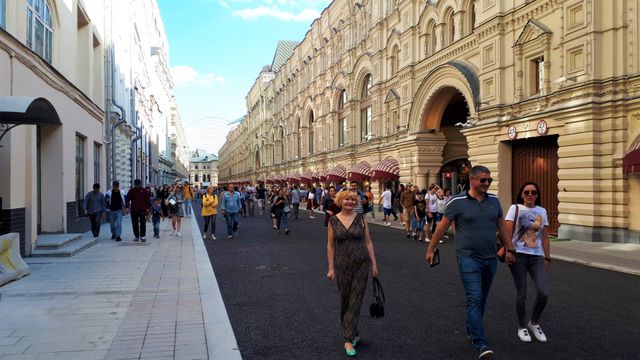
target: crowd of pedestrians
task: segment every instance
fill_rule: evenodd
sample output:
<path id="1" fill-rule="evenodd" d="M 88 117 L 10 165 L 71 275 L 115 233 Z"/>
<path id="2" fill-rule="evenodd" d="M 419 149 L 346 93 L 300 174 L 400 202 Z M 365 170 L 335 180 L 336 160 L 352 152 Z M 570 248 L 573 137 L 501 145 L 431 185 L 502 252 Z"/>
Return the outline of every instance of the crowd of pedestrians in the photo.
<path id="1" fill-rule="evenodd" d="M 83 209 L 90 220 L 94 238 L 99 236 L 101 218 L 107 213 L 113 241 L 121 241 L 121 224 L 123 215 L 131 213 L 134 241 L 146 242 L 146 222 L 151 219 L 155 237 L 159 238 L 159 223 L 170 217 L 174 235 L 181 236 L 181 218 L 191 214 L 193 200 L 199 201 L 204 222 L 203 239 L 216 240 L 216 220 L 219 212 L 225 219 L 227 238 L 237 238 L 240 218 L 269 214 L 272 228 L 280 234 L 290 235 L 289 222 L 301 219 L 300 207 L 304 205 L 303 216 L 313 220 L 317 214 L 324 213 L 324 224 L 327 229 L 328 280 L 336 280 L 340 298 L 343 345 L 346 356 L 356 356 L 355 347 L 360 340 L 358 320 L 369 274 L 376 278 L 379 272 L 368 222 L 376 222 L 375 205 L 379 205 L 378 212 L 383 226 L 398 222 L 407 237 L 418 243 L 427 242 L 426 261 L 433 266 L 439 262 L 437 247 L 454 233 L 458 266 L 465 297 L 466 333 L 479 358 L 493 358 L 493 351 L 484 333 L 484 316 L 487 298 L 497 267 L 498 258 L 497 243 L 506 250 L 503 261 L 509 266 L 515 289 L 515 307 L 518 321 L 516 335 L 522 342 L 531 342 L 533 338 L 540 342 L 546 342 L 547 338 L 539 322 L 549 296 L 548 270 L 551 262 L 547 212 L 540 203 L 541 190 L 537 184 L 528 181 L 520 187 L 516 203 L 504 215 L 498 197 L 487 192 L 493 180 L 489 168 L 474 165 L 469 174 L 469 190 L 452 196 L 452 191 L 433 183 L 423 190 L 412 184 L 395 184 L 387 182 L 377 201 L 371 187 L 352 180 L 347 186 L 313 186 L 302 184 L 265 186 L 261 183 L 256 186 L 238 187 L 230 184 L 224 190 L 213 186 L 202 189 L 193 188 L 188 182 L 177 181 L 173 184 L 155 188 L 143 188 L 140 180 L 134 180 L 134 186 L 124 195 L 117 180 L 103 196 L 97 183 L 85 197 Z M 530 318 L 526 317 L 527 273 L 532 279 L 537 292 Z"/>

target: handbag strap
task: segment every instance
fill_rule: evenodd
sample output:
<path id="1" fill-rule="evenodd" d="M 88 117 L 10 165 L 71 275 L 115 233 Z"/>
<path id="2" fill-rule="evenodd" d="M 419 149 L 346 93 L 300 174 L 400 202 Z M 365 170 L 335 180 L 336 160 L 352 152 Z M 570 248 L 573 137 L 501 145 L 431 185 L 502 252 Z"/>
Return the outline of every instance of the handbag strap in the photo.
<path id="1" fill-rule="evenodd" d="M 383 304 L 386 300 L 380 281 L 377 277 L 373 277 L 373 285 L 374 297 L 375 297 L 379 294 L 381 297 Z"/>

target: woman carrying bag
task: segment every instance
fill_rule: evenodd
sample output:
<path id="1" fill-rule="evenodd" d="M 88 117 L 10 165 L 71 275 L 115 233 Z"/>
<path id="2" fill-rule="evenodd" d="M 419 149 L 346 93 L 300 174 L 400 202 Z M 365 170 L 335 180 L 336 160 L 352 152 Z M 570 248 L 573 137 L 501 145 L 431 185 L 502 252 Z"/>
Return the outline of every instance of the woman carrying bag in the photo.
<path id="1" fill-rule="evenodd" d="M 374 278 L 378 276 L 378 270 L 374 250 L 370 236 L 368 225 L 363 215 L 354 212 L 358 197 L 357 192 L 347 191 L 341 191 L 336 196 L 335 203 L 341 208 L 341 212 L 329 219 L 327 248 L 328 266 L 327 279 L 332 280 L 336 279 L 341 299 L 341 316 L 342 334 L 344 338 L 344 348 L 346 355 L 352 357 L 356 355 L 355 346 L 359 340 L 358 323 L 363 297 L 365 293 L 369 270 Z"/>
<path id="2" fill-rule="evenodd" d="M 509 266 L 516 289 L 516 309 L 518 320 L 518 336 L 522 342 L 532 342 L 531 332 L 539 342 L 546 342 L 547 339 L 539 324 L 539 320 L 547 302 L 549 291 L 549 282 L 547 272 L 551 261 L 550 254 L 550 247 L 547 212 L 541 205 L 540 199 L 541 195 L 538 185 L 533 182 L 526 182 L 519 190 L 517 204 L 511 206 L 505 217 L 508 232 L 512 232 L 512 241 L 516 254 L 516 261 Z M 527 272 L 531 277 L 535 286 L 537 295 L 531 316 L 531 320 L 527 323 L 526 318 Z"/>

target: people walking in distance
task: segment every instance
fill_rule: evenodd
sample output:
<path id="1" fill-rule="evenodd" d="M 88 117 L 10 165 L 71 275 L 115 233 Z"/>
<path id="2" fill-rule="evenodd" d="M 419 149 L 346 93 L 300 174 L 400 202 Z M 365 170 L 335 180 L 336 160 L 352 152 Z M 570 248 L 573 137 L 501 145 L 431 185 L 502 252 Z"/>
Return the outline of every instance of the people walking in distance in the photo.
<path id="1" fill-rule="evenodd" d="M 162 208 L 163 214 L 165 218 L 169 216 L 168 210 L 167 201 L 166 201 L 171 191 L 171 190 L 168 184 L 164 184 L 160 193 L 161 206 Z"/>
<path id="2" fill-rule="evenodd" d="M 257 190 L 256 189 L 257 194 L 256 199 L 257 197 L 259 211 L 259 215 L 262 216 L 264 212 L 265 208 L 266 192 L 268 191 L 265 189 L 263 184 L 259 184 Z"/>
<path id="3" fill-rule="evenodd" d="M 403 213 L 405 216 L 404 221 L 406 236 L 408 239 L 411 235 L 410 228 L 412 219 L 414 215 L 413 209 L 414 203 L 416 196 L 416 191 L 411 184 L 407 184 L 407 185 L 401 196 L 401 202 L 403 209 Z"/>
<path id="4" fill-rule="evenodd" d="M 438 208 L 437 203 L 438 197 L 436 193 L 439 189 L 438 184 L 431 184 L 427 193 L 425 196 L 425 199 L 427 203 L 427 243 L 435 230 L 437 221 L 438 212 Z"/>
<path id="5" fill-rule="evenodd" d="M 211 239 L 216 240 L 215 234 L 216 226 L 216 222 L 218 202 L 218 197 L 215 190 L 215 186 L 209 186 L 207 189 L 207 193 L 203 195 L 202 200 L 202 207 L 201 214 L 204 220 L 203 239 L 207 239 L 208 235 L 208 230 L 210 224 L 211 227 Z"/>
<path id="6" fill-rule="evenodd" d="M 360 310 L 370 270 L 373 277 L 378 277 L 378 268 L 367 222 L 362 214 L 358 214 L 354 210 L 358 202 L 358 193 L 353 191 L 342 191 L 337 194 L 335 202 L 341 208 L 341 212 L 330 218 L 328 229 L 327 254 L 328 262 L 327 279 L 332 280 L 336 279 L 341 301 L 341 317 L 342 335 L 344 339 L 344 350 L 348 356 L 356 356 L 355 347 L 359 340 L 358 322 L 360 314 Z"/>
<path id="7" fill-rule="evenodd" d="M 444 216 L 444 211 L 447 202 L 444 195 L 445 191 L 441 188 L 439 188 L 436 194 L 437 196 L 437 216 L 435 220 L 436 228 L 437 226 Z M 448 228 L 443 235 L 443 238 L 449 238 L 447 234 Z M 442 238 L 438 241 L 443 244 L 443 242 Z"/>
<path id="8" fill-rule="evenodd" d="M 154 238 L 158 239 L 160 237 L 159 232 L 160 234 L 160 220 L 164 221 L 164 216 L 162 212 L 161 202 L 160 197 L 156 197 L 153 201 L 151 209 L 151 217 L 153 228 Z"/>
<path id="9" fill-rule="evenodd" d="M 296 184 L 291 191 L 291 197 L 292 215 L 294 219 L 298 219 L 299 215 L 299 210 L 301 195 L 301 193 L 299 189 L 299 185 Z"/>
<path id="10" fill-rule="evenodd" d="M 248 216 L 254 217 L 255 215 L 255 211 L 256 195 L 255 188 L 251 187 L 247 189 L 246 203 Z"/>
<path id="11" fill-rule="evenodd" d="M 189 184 L 188 180 L 184 182 L 183 191 L 183 195 L 184 203 L 183 201 L 184 210 L 184 214 L 188 217 L 190 217 L 192 212 L 192 202 L 194 198 L 194 192 L 193 187 Z"/>
<path id="12" fill-rule="evenodd" d="M 149 210 L 150 200 L 150 193 L 142 187 L 141 179 L 135 179 L 133 188 L 129 189 L 126 196 L 125 213 L 130 211 L 134 237 L 133 241 L 139 241 L 146 242 L 146 216 Z"/>
<path id="13" fill-rule="evenodd" d="M 233 236 L 237 236 L 238 224 L 238 216 L 241 206 L 240 195 L 232 185 L 229 185 L 221 200 L 222 205 L 221 210 L 225 217 L 227 227 L 228 239 L 232 238 Z"/>
<path id="14" fill-rule="evenodd" d="M 405 216 L 406 214 L 404 213 L 402 204 L 401 199 L 403 192 L 404 194 L 405 188 L 404 184 L 400 184 L 399 186 L 399 190 L 398 191 L 394 193 L 394 206 L 397 210 L 400 215 L 400 222 L 403 227 L 405 224 Z"/>
<path id="15" fill-rule="evenodd" d="M 366 212 L 370 214 L 372 219 L 371 220 L 371 221 L 375 221 L 375 211 L 373 203 L 374 204 L 375 203 L 374 198 L 374 194 L 373 194 L 371 186 L 366 186 L 364 195 L 365 194 L 367 196 L 368 204 L 368 208 Z"/>
<path id="16" fill-rule="evenodd" d="M 105 196 L 106 206 L 106 210 L 108 211 L 111 233 L 111 239 L 117 241 L 121 241 L 122 225 L 122 219 L 125 206 L 125 198 L 124 193 L 120 190 L 118 180 L 112 182 L 112 188 L 106 192 Z"/>
<path id="17" fill-rule="evenodd" d="M 285 211 L 285 208 L 288 204 L 290 207 L 290 202 L 287 189 L 281 189 L 279 193 L 275 200 L 274 205 L 276 212 L 276 225 L 279 235 L 284 227 L 285 236 L 289 234 L 288 223 L 288 215 Z"/>
<path id="18" fill-rule="evenodd" d="M 414 202 L 413 213 L 414 211 L 412 229 L 412 236 L 415 241 L 422 242 L 422 236 L 426 221 L 427 213 L 427 204 L 422 193 L 418 192 L 416 198 Z M 428 241 L 428 240 L 425 236 L 425 240 Z"/>
<path id="19" fill-rule="evenodd" d="M 245 196 L 246 198 L 246 192 L 244 187 L 241 187 L 238 192 L 240 199 L 241 208 L 240 206 L 239 216 L 240 216 L 244 218 L 246 217 L 246 205 L 245 200 L 246 202 Z"/>
<path id="20" fill-rule="evenodd" d="M 310 219 L 314 219 L 313 213 L 315 198 L 315 189 L 312 185 L 308 190 L 307 197 L 307 204 L 306 208 L 309 212 L 309 217 Z"/>
<path id="21" fill-rule="evenodd" d="M 484 166 L 476 165 L 470 171 L 470 189 L 453 197 L 446 207 L 444 217 L 438 226 L 432 238 L 427 251 L 426 260 L 430 265 L 434 260 L 434 251 L 440 239 L 452 221 L 456 222 L 456 252 L 460 274 L 466 297 L 466 328 L 468 336 L 481 358 L 485 359 L 493 357 L 493 351 L 485 337 L 483 320 L 487 297 L 497 268 L 496 243 L 496 233 L 498 229 L 503 246 L 507 249 L 506 262 L 510 265 L 515 261 L 514 250 L 508 232 L 499 200 L 496 196 L 487 192 L 493 180 L 490 176 L 490 170 Z"/>
<path id="22" fill-rule="evenodd" d="M 385 186 L 385 190 L 382 194 L 378 203 L 382 204 L 383 209 L 384 221 L 385 226 L 391 226 L 390 216 L 393 215 L 395 219 L 393 220 L 398 221 L 398 217 L 393 208 L 393 194 L 391 190 L 391 184 L 386 182 Z"/>
<path id="23" fill-rule="evenodd" d="M 511 241 L 515 250 L 515 262 L 509 266 L 516 290 L 516 310 L 518 321 L 518 336 L 522 342 L 531 342 L 531 332 L 539 342 L 546 342 L 547 338 L 539 324 L 539 320 L 546 305 L 549 294 L 549 282 L 547 273 L 551 260 L 550 255 L 549 224 L 546 209 L 541 206 L 541 192 L 539 186 L 533 182 L 527 182 L 519 189 L 517 203 L 511 206 L 505 216 L 507 233 L 512 234 Z M 527 324 L 526 319 L 527 273 L 531 276 L 535 286 L 537 294 L 530 320 Z"/>
<path id="24" fill-rule="evenodd" d="M 272 221 L 272 225 L 273 229 L 277 229 L 276 220 L 276 209 L 274 205 L 279 192 L 278 188 L 274 186 L 275 187 L 272 187 L 268 197 L 269 209 L 270 217 Z"/>
<path id="25" fill-rule="evenodd" d="M 349 186 L 349 190 L 356 193 L 358 200 L 356 205 L 354 211 L 359 214 L 366 214 L 368 211 L 369 203 L 370 203 L 366 196 L 363 192 L 359 190 L 359 186 L 358 182 L 354 180 L 355 181 L 350 181 Z"/>
<path id="26" fill-rule="evenodd" d="M 319 186 L 315 187 L 315 195 L 313 207 L 314 209 L 318 209 L 322 203 L 322 197 L 323 191 L 321 185 L 317 185 Z"/>
<path id="27" fill-rule="evenodd" d="M 324 223 L 325 227 L 328 226 L 330 218 L 336 215 L 341 211 L 340 207 L 336 204 L 335 200 L 337 193 L 335 186 L 330 186 L 328 192 L 327 196 L 325 198 L 323 205 L 323 209 L 325 213 L 325 218 Z"/>
<path id="28" fill-rule="evenodd" d="M 93 186 L 93 190 L 86 194 L 83 202 L 83 206 L 84 214 L 89 217 L 91 225 L 91 229 L 94 239 L 98 239 L 100 231 L 101 223 L 102 218 L 105 213 L 106 207 L 105 196 L 100 191 L 100 186 L 97 182 Z"/>
<path id="29" fill-rule="evenodd" d="M 172 220 L 172 235 L 176 235 L 181 238 L 181 220 L 185 213 L 184 207 L 184 191 L 182 183 L 177 183 L 172 191 L 169 195 L 167 199 L 169 211 L 169 215 Z"/>

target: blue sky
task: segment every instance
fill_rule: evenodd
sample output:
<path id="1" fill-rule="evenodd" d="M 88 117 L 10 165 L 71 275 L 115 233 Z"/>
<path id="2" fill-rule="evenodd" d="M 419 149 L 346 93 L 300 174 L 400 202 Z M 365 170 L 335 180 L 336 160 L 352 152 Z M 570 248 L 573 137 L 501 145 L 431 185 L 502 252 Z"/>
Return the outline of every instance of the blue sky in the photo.
<path id="1" fill-rule="evenodd" d="M 271 64 L 278 40 L 302 40 L 312 22 L 330 2 L 330 0 L 165 0 L 158 0 L 170 47 L 169 60 L 175 84 L 174 90 L 191 150 L 201 148 L 216 154 L 224 142 L 230 128 L 225 124 L 244 115 L 246 111 L 245 97 L 263 65 Z"/>

